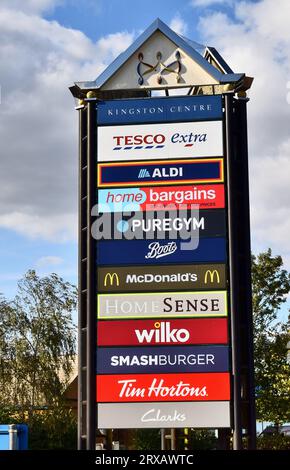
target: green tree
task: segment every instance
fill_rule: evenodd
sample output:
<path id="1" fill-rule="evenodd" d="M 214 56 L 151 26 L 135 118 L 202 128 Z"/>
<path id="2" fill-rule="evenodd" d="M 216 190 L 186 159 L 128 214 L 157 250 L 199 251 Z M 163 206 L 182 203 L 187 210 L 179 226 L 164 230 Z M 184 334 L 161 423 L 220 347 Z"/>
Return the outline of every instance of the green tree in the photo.
<path id="1" fill-rule="evenodd" d="M 3 299 L 0 304 L 1 313 L 0 324 L 0 349 L 1 365 L 0 370 L 1 404 L 17 406 L 19 410 L 32 410 L 36 407 L 52 404 L 63 393 L 72 368 L 72 360 L 75 354 L 76 338 L 72 315 L 76 308 L 77 302 L 77 292 L 75 287 L 55 274 L 41 278 L 31 269 L 18 284 L 18 290 L 15 299 L 9 303 Z"/>
<path id="2" fill-rule="evenodd" d="M 254 321 L 254 354 L 255 366 L 257 418 L 261 421 L 270 421 L 278 425 L 290 420 L 290 366 L 287 360 L 287 344 L 290 340 L 289 331 L 289 322 L 278 321 L 279 308 L 286 302 L 290 287 L 290 275 L 283 267 L 283 262 L 281 256 L 273 256 L 271 249 L 252 258 L 253 317 Z"/>

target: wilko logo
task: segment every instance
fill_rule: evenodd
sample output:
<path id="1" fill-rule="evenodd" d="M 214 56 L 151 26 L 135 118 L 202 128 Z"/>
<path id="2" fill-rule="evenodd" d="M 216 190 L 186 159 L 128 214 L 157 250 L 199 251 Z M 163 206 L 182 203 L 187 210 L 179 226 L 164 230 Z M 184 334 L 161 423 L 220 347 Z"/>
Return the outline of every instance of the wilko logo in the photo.
<path id="1" fill-rule="evenodd" d="M 106 287 L 108 285 L 113 286 L 115 283 L 117 287 L 120 283 L 118 274 L 116 273 L 107 273 L 104 279 L 104 287 Z"/>
<path id="2" fill-rule="evenodd" d="M 186 343 L 189 339 L 190 334 L 188 330 L 184 329 L 171 328 L 170 322 L 154 322 L 154 328 L 150 330 L 145 329 L 141 330 L 135 329 L 135 333 L 139 343 L 143 344 L 146 343 L 152 344 L 165 343 Z"/>
<path id="3" fill-rule="evenodd" d="M 214 284 L 215 278 L 218 285 L 220 282 L 220 277 L 219 273 L 216 269 L 214 270 L 207 270 L 205 274 L 204 283 L 207 284 L 208 282 L 208 278 L 210 279 L 210 283 Z"/>
<path id="4" fill-rule="evenodd" d="M 174 345 L 178 344 L 182 345 L 205 344 L 228 344 L 228 327 L 226 318 L 211 318 L 195 319 L 181 318 L 183 319 L 157 320 L 115 320 L 99 321 L 97 333 L 99 346 L 146 346 Z M 160 324 L 160 328 L 156 328 L 156 324 Z M 169 324 L 166 331 L 165 323 Z"/>
<path id="5" fill-rule="evenodd" d="M 156 259 L 173 254 L 177 249 L 177 246 L 175 242 L 170 242 L 165 245 L 162 245 L 158 242 L 154 242 L 150 244 L 149 245 L 149 251 L 147 255 L 144 257 L 147 259 L 152 258 L 156 258 Z"/>
<path id="6" fill-rule="evenodd" d="M 230 400 L 230 392 L 229 373 L 225 372 L 221 373 L 212 372 L 210 373 L 194 373 L 172 374 L 131 374 L 126 376 L 122 375 L 97 375 L 97 396 L 99 402 L 109 402 L 160 401 L 199 401 Z"/>
<path id="7" fill-rule="evenodd" d="M 165 158 L 165 159 L 177 157 L 186 158 L 219 156 L 223 155 L 222 121 L 208 121 L 204 122 L 194 122 L 162 123 L 162 131 L 159 124 L 153 124 L 114 126 L 106 126 L 98 128 L 98 161 L 119 161 L 126 160 L 129 156 L 139 160 Z"/>

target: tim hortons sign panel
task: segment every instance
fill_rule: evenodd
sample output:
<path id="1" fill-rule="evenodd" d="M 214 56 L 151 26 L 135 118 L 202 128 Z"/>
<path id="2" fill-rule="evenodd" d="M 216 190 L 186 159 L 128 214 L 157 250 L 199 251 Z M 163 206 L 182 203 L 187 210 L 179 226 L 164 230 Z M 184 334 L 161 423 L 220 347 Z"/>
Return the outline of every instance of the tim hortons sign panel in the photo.
<path id="1" fill-rule="evenodd" d="M 153 402 L 141 403 L 104 403 L 97 405 L 98 413 L 98 424 L 100 428 L 129 428 L 183 428 L 187 427 L 204 428 L 223 428 L 230 427 L 230 401 L 188 402 L 182 402 L 161 402 L 157 403 Z"/>
<path id="2" fill-rule="evenodd" d="M 180 157 L 180 158 L 207 157 L 223 155 L 222 121 L 207 121 L 205 122 L 196 122 L 164 124 L 151 124 L 141 125 L 119 126 L 98 127 L 98 161 L 108 161 L 141 160 L 164 159 Z"/>
<path id="3" fill-rule="evenodd" d="M 99 402 L 142 402 L 151 401 L 155 402 L 178 401 L 226 401 L 230 399 L 230 375 L 226 372 L 219 373 L 211 372 L 212 373 L 152 374 L 137 374 L 115 375 L 98 375 L 96 380 L 97 388 L 97 396 Z"/>
<path id="4" fill-rule="evenodd" d="M 106 187 L 127 187 L 139 185 L 148 186 L 176 184 L 219 183 L 224 181 L 223 158 L 207 158 L 205 159 L 172 160 L 164 161 L 160 160 L 140 162 L 133 161 L 116 163 L 99 163 L 97 170 L 97 183 L 99 188 Z"/>
<path id="5" fill-rule="evenodd" d="M 227 318 L 197 318 L 191 319 L 185 318 L 179 319 L 171 319 L 129 320 L 107 320 L 98 322 L 97 337 L 97 342 L 99 346 L 142 346 L 169 345 L 173 346 L 180 345 L 207 344 L 228 344 L 228 325 Z"/>
<path id="6" fill-rule="evenodd" d="M 105 347 L 97 349 L 97 366 L 96 370 L 97 374 L 128 374 L 135 373 L 140 374 L 182 372 L 186 373 L 205 372 L 227 372 L 229 367 L 228 360 L 229 352 L 227 346 L 206 345 L 208 346 L 177 346 L 173 348 L 169 346 L 139 347 L 131 348 L 121 347 L 111 348 Z"/>
<path id="7" fill-rule="evenodd" d="M 98 292 L 106 292 L 110 293 L 114 292 L 145 291 L 166 290 L 170 289 L 175 290 L 182 290 L 186 289 L 193 290 L 214 288 L 223 289 L 226 287 L 226 276 L 224 264 L 201 264 L 199 265 L 173 265 L 122 267 L 118 266 L 107 268 L 100 267 L 98 271 Z"/>
<path id="8" fill-rule="evenodd" d="M 191 241 L 175 240 L 160 240 L 156 241 L 144 240 L 102 240 L 98 242 L 97 264 L 102 265 L 110 266 L 121 265 L 129 265 L 168 264 L 213 263 L 224 263 L 226 260 L 226 239 L 217 237 L 215 238 L 203 238 L 199 239 L 198 246 L 192 246 Z"/>
<path id="9" fill-rule="evenodd" d="M 224 192 L 224 186 L 220 184 L 211 185 L 197 185 L 158 187 L 150 188 L 143 187 L 111 189 L 98 190 L 98 202 L 100 212 L 113 212 L 136 211 L 149 211 L 154 209 L 161 210 L 176 210 L 181 204 L 183 208 L 191 208 L 192 205 L 197 205 L 200 210 L 207 209 L 216 209 L 225 207 Z"/>
<path id="10" fill-rule="evenodd" d="M 123 100 L 117 100 L 99 101 L 97 105 L 97 125 L 104 125 L 143 123 L 189 121 L 199 121 L 211 119 L 222 119 L 222 100 L 221 95 L 214 95 L 212 96 L 191 96 L 163 98 L 148 98 Z"/>
<path id="11" fill-rule="evenodd" d="M 98 315 L 100 319 L 137 318 L 168 317 L 220 317 L 227 316 L 227 291 L 218 291 L 196 292 L 174 292 L 141 294 L 98 294 Z"/>

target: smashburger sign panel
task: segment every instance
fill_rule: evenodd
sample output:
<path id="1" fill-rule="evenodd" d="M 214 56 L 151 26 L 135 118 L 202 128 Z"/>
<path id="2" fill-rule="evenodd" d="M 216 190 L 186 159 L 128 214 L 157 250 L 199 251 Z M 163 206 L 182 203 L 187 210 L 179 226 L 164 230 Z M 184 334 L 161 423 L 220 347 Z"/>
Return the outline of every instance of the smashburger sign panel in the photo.
<path id="1" fill-rule="evenodd" d="M 158 124 L 98 127 L 98 161 L 111 161 L 138 160 L 164 158 L 186 158 L 219 156 L 223 154 L 222 121 L 206 121 L 208 122 L 175 123 Z"/>

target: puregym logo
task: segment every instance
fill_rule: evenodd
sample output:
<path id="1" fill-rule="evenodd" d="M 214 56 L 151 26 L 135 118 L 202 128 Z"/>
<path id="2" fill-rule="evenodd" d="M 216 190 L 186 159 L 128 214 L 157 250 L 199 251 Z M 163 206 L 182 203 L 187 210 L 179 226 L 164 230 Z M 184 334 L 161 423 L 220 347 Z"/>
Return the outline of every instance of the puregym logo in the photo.
<path id="1" fill-rule="evenodd" d="M 141 344 L 150 344 L 181 343 L 185 343 L 189 340 L 190 336 L 189 331 L 184 328 L 179 329 L 175 328 L 172 329 L 170 321 L 158 321 L 154 323 L 153 328 L 149 330 L 145 329 L 141 330 L 137 329 L 134 330 L 138 341 Z"/>

